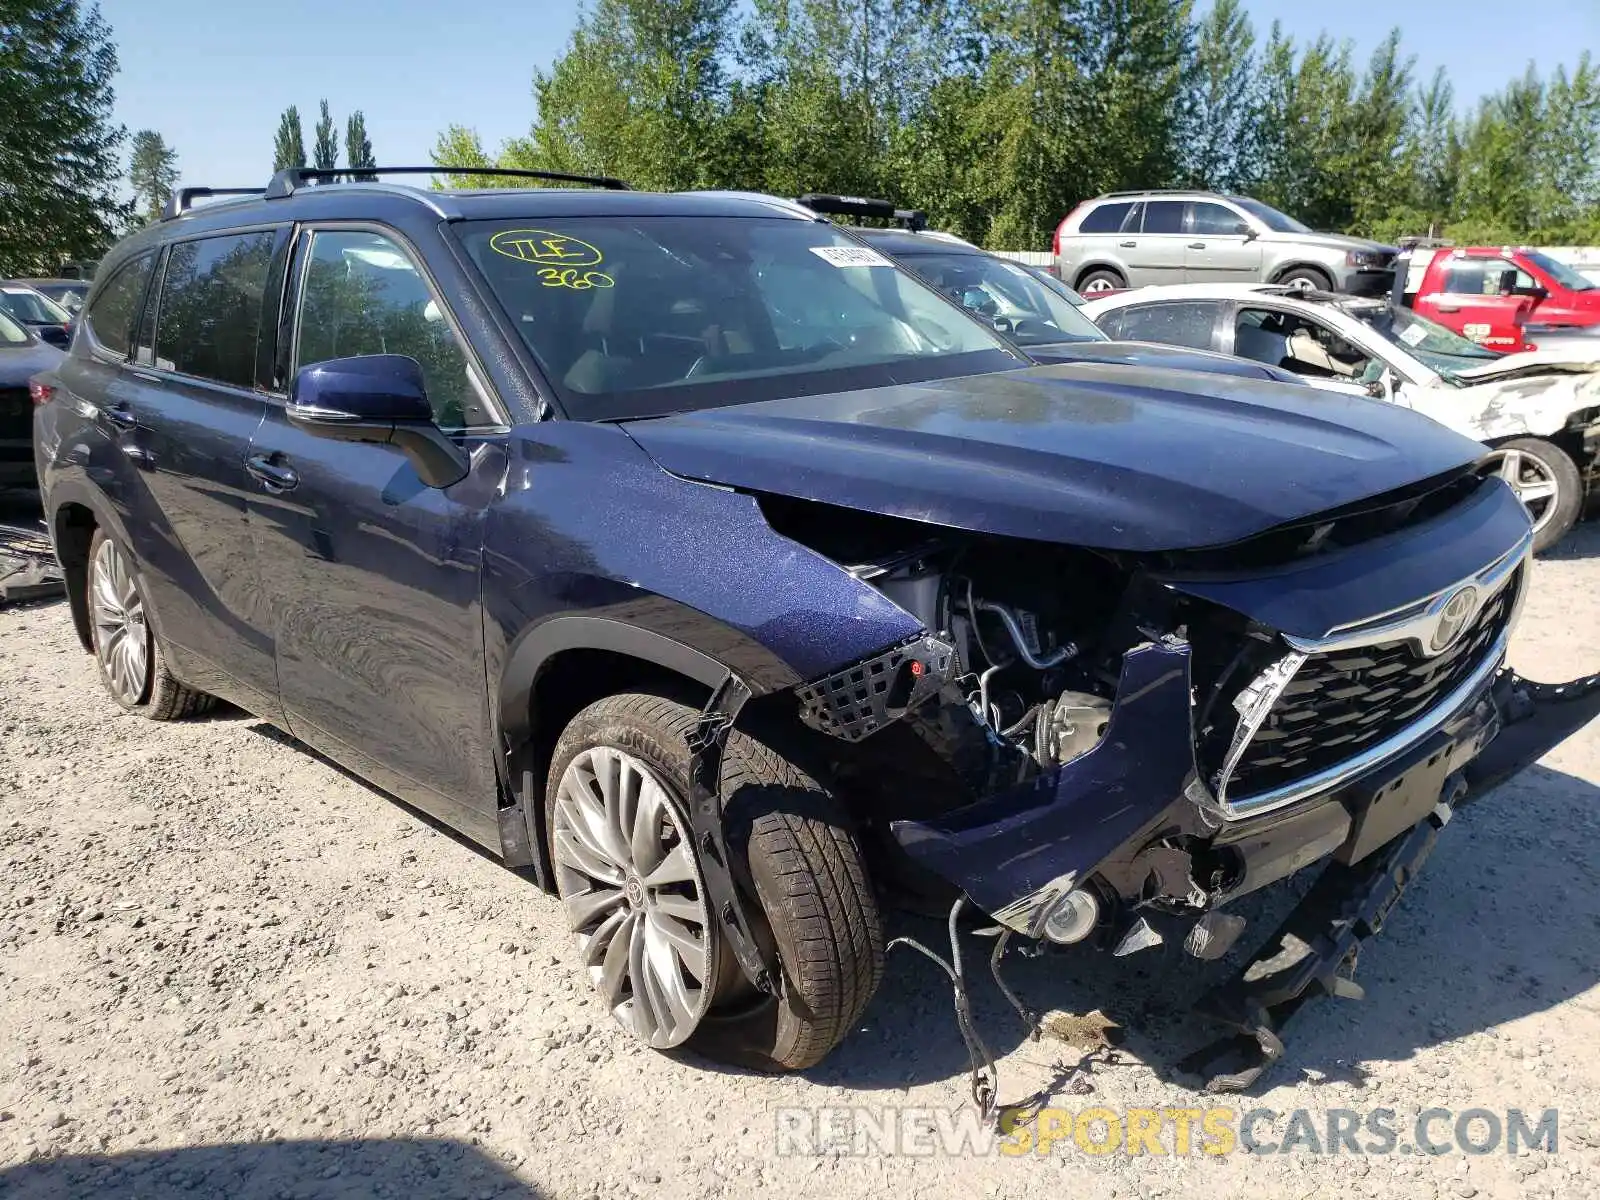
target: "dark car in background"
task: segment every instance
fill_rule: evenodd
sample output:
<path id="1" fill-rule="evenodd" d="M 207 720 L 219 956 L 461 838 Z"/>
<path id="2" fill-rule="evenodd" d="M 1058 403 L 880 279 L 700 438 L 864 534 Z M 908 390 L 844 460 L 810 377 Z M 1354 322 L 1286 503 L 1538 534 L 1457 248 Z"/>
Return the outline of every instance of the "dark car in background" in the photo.
<path id="1" fill-rule="evenodd" d="M 50 370 L 61 363 L 62 351 L 42 342 L 24 326 L 0 311 L 0 488 L 33 488 L 36 484 L 32 436 L 33 406 L 30 395 L 30 379 L 38 373 Z"/>
<path id="2" fill-rule="evenodd" d="M 1230 902 L 1314 863 L 1338 862 L 1294 913 L 1297 983 L 1246 975 L 1242 1028 L 1275 1021 L 1346 971 L 1373 925 L 1342 920 L 1343 903 L 1387 913 L 1456 806 L 1533 759 L 1600 709 L 1588 688 L 1540 692 L 1505 669 L 1506 645 L 1528 583 L 1529 518 L 1505 482 L 1479 474 L 1480 446 L 1396 405 L 1242 378 L 1091 362 L 1033 365 L 993 328 L 845 228 L 770 201 L 633 192 L 613 179 L 538 178 L 594 186 L 458 192 L 367 182 L 306 186 L 334 172 L 281 171 L 261 194 L 193 209 L 185 188 L 162 220 L 113 248 L 99 273 L 70 356 L 39 379 L 35 454 L 77 632 L 116 704 L 162 721 L 229 699 L 534 875 L 561 898 L 578 965 L 634 1039 L 771 1069 L 811 1066 L 856 1028 L 885 968 L 881 904 L 938 905 L 957 939 L 969 908 L 991 918 L 995 970 L 1012 939 L 1128 953 L 1169 940 L 1210 958 L 1245 928 Z"/>
<path id="3" fill-rule="evenodd" d="M 810 193 L 796 201 L 806 209 L 830 216 L 887 219 L 897 223 L 888 227 L 857 226 L 853 231 L 871 245 L 924 278 L 994 328 L 1036 362 L 1096 362 L 1212 373 L 1299 385 L 1303 382 L 1289 371 L 1217 353 L 1184 350 L 1149 342 L 1114 341 L 1083 313 L 1073 291 L 1046 272 L 989 253 L 953 235 L 926 229 L 921 211 L 897 209 L 886 201 Z"/>
<path id="4" fill-rule="evenodd" d="M 14 281 L 0 282 L 0 308 L 16 322 L 26 325 L 43 341 L 63 349 L 70 345 L 73 315 L 61 306 L 30 286 Z"/>

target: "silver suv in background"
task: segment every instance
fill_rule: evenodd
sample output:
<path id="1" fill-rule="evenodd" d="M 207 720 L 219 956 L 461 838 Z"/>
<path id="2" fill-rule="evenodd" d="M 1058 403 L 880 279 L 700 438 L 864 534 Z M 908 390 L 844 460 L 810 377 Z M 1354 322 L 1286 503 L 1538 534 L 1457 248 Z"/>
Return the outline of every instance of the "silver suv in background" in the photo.
<path id="1" fill-rule="evenodd" d="M 1360 238 L 1315 232 L 1296 220 L 1253 198 L 1196 191 L 1140 191 L 1110 193 L 1079 204 L 1059 225 L 1052 250 L 1061 280 L 1086 294 L 1128 287 L 1181 283 L 1268 282 L 1324 291 L 1382 295 L 1391 289 L 1397 248 Z"/>

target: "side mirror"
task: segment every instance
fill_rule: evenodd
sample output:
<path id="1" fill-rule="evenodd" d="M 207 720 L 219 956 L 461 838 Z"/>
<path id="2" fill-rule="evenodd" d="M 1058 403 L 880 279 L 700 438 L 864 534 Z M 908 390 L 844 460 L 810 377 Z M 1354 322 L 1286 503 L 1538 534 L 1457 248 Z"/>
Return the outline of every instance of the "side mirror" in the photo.
<path id="1" fill-rule="evenodd" d="M 1517 295 L 1529 297 L 1538 300 L 1549 297 L 1549 290 L 1538 284 L 1521 286 L 1514 289 Z"/>
<path id="2" fill-rule="evenodd" d="M 1241 235 L 1248 242 L 1256 239 L 1258 235 L 1255 229 L 1246 222 L 1240 221 L 1235 224 L 1233 231 L 1236 235 Z"/>
<path id="3" fill-rule="evenodd" d="M 291 385 L 287 415 L 291 422 L 309 434 L 333 440 L 395 446 L 409 457 L 424 485 L 445 489 L 465 477 L 471 464 L 465 452 L 435 426 L 420 363 L 408 356 L 384 354 L 329 360 L 300 368 Z"/>

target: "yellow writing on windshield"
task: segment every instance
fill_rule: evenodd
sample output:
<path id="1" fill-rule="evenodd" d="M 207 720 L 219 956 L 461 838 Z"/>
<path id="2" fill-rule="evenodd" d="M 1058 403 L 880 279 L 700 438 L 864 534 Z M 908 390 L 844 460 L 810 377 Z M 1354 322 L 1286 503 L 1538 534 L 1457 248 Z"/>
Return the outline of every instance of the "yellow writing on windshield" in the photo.
<path id="1" fill-rule="evenodd" d="M 490 246 L 496 253 L 531 264 L 576 267 L 592 266 L 601 262 L 603 257 L 596 247 L 582 240 L 551 231 L 538 229 L 503 230 L 490 238 Z"/>

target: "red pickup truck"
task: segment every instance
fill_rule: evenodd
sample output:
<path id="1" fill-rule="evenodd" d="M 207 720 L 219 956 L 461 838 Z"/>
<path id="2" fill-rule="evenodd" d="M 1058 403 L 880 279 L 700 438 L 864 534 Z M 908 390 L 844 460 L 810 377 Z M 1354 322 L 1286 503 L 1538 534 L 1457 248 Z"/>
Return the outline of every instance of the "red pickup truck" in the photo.
<path id="1" fill-rule="evenodd" d="M 1600 326 L 1600 285 L 1573 268 L 1536 249 L 1470 247 L 1434 250 L 1424 267 L 1421 261 L 1430 251 L 1413 251 L 1409 266 L 1412 281 L 1422 274 L 1415 287 L 1404 285 L 1407 292 L 1416 291 L 1408 302 L 1421 314 L 1492 350 L 1506 353 L 1536 349 L 1539 331 L 1557 334 Z"/>

